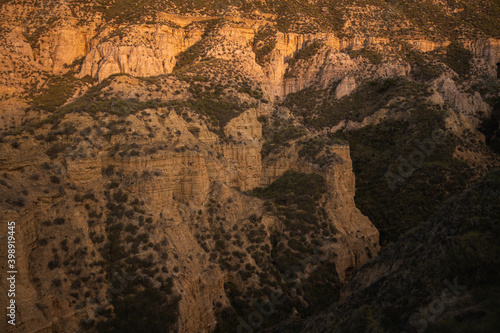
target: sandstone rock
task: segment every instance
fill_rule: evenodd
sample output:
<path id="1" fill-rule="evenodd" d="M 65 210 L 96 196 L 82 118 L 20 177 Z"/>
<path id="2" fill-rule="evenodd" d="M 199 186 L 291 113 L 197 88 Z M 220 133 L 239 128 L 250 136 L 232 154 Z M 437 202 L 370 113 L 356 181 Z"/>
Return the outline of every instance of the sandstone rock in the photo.
<path id="1" fill-rule="evenodd" d="M 65 26 L 51 31 L 47 37 L 41 39 L 39 54 L 40 61 L 45 68 L 50 68 L 53 74 L 62 74 L 69 71 L 64 67 L 71 64 L 76 60 L 87 55 L 88 42 L 91 36 L 92 32 L 83 31 L 71 26 Z"/>
<path id="2" fill-rule="evenodd" d="M 346 76 L 355 73 L 361 68 L 358 63 L 350 58 L 347 54 L 335 52 L 331 47 L 325 47 L 319 51 L 317 55 L 307 61 L 298 61 L 293 70 L 295 74 L 294 77 L 284 79 L 284 89 L 281 93 L 283 97 L 287 95 L 301 90 L 313 84 L 324 90 L 331 83 L 340 80 Z"/>
<path id="3" fill-rule="evenodd" d="M 416 48 L 422 52 L 428 52 L 433 51 L 438 48 L 440 48 L 447 47 L 450 43 L 449 41 L 441 42 L 435 42 L 427 40 L 419 39 L 415 40 L 409 40 L 408 42 Z"/>
<path id="4" fill-rule="evenodd" d="M 434 104 L 441 105 L 442 105 L 445 103 L 443 98 L 442 97 L 437 90 L 433 90 L 433 94 L 432 95 L 428 97 L 428 101 Z"/>
<path id="5" fill-rule="evenodd" d="M 498 62 L 500 62 L 500 39 L 490 38 L 486 39 L 470 40 L 465 41 L 465 47 L 471 50 L 473 54 L 477 57 L 484 58 L 486 59 L 490 66 L 495 67 Z"/>
<path id="6" fill-rule="evenodd" d="M 0 117 L 1 121 L 0 130 L 6 130 L 17 128 L 19 127 L 23 118 L 25 114 L 24 111 L 29 105 L 23 100 L 18 98 L 8 98 L 10 99 L 0 100 Z"/>
<path id="7" fill-rule="evenodd" d="M 384 45 L 389 43 L 389 39 L 384 37 L 356 37 L 352 38 L 344 38 L 339 41 L 339 45 L 338 50 L 358 50 L 367 47 L 373 46 Z"/>
<path id="8" fill-rule="evenodd" d="M 411 66 L 408 64 L 403 63 L 398 61 L 399 62 L 390 62 L 381 64 L 377 69 L 377 75 L 380 77 L 385 78 L 401 76 L 408 76 L 411 70 Z"/>
<path id="9" fill-rule="evenodd" d="M 338 100 L 339 99 L 350 94 L 350 93 L 356 89 L 357 85 L 354 77 L 346 76 L 339 84 L 336 89 L 335 92 L 335 96 Z"/>
<path id="10" fill-rule="evenodd" d="M 114 37 L 107 41 L 102 42 L 95 40 L 91 43 L 90 50 L 86 56 L 80 74 L 81 77 L 88 75 L 98 78 L 101 81 L 113 74 L 122 73 L 130 74 L 136 76 L 153 76 L 170 73 L 174 67 L 176 62 L 174 57 L 200 39 L 201 32 L 192 34 L 185 32 L 186 31 L 159 25 L 154 27 L 146 26 L 136 26 L 127 31 L 126 36 L 120 37 L 121 36 Z"/>
<path id="11" fill-rule="evenodd" d="M 477 92 L 471 95 L 460 91 L 457 87 L 454 80 L 447 78 L 443 78 L 435 81 L 434 83 L 437 90 L 445 101 L 465 115 L 472 117 L 478 117 L 487 116 L 491 112 L 488 104 L 484 102 L 480 94 Z"/>
<path id="12" fill-rule="evenodd" d="M 346 276 L 346 271 L 362 262 L 366 261 L 379 250 L 378 240 L 379 234 L 377 230 L 365 216 L 355 207 L 354 198 L 349 193 L 355 194 L 355 181 L 352 175 L 352 164 L 348 146 L 336 146 L 331 149 L 338 157 L 338 161 L 324 169 L 320 169 L 316 166 L 304 163 L 300 160 L 296 151 L 292 148 L 281 153 L 282 158 L 270 159 L 264 164 L 263 173 L 263 182 L 268 184 L 280 176 L 289 169 L 293 169 L 308 173 L 317 173 L 325 176 L 329 193 L 326 205 L 326 209 L 333 222 L 335 228 L 340 231 L 340 242 L 332 247 L 337 256 L 336 264 L 339 276 L 343 280 Z"/>

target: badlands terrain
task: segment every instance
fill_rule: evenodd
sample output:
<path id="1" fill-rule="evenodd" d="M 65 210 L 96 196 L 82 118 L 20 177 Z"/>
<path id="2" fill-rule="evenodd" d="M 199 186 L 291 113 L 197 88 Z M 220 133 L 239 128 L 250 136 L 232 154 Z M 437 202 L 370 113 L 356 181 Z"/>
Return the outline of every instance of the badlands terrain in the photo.
<path id="1" fill-rule="evenodd" d="M 3 319 L 0 330 L 8 332 L 492 332 L 499 328 L 500 188 L 500 2 L 492 0 L 438 0 L 408 1 L 240 0 L 188 1 L 166 0 L 0 0 L 0 166 L 1 268 L 0 304 L 9 305 L 8 222 L 15 221 L 16 296 L 15 327 Z"/>

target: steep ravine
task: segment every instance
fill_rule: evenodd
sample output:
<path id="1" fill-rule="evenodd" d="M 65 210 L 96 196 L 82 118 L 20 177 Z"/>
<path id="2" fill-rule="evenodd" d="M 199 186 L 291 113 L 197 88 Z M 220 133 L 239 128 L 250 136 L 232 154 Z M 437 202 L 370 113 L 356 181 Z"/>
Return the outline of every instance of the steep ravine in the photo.
<path id="1" fill-rule="evenodd" d="M 0 326 L 0 330 L 28 332 L 232 332 L 248 324 L 257 331 L 302 326 L 329 331 L 336 326 L 357 329 L 356 323 L 385 330 L 388 317 L 397 329 L 408 328 L 406 318 L 428 300 L 405 294 L 412 286 L 397 283 L 410 270 L 415 278 L 423 273 L 401 265 L 401 251 L 416 251 L 432 235 L 420 229 L 398 241 L 407 231 L 420 225 L 453 224 L 436 213 L 443 204 L 500 163 L 495 147 L 500 131 L 498 122 L 500 45 L 496 2 L 479 0 L 461 1 L 328 1 L 324 0 L 216 2 L 139 1 L 0 0 L 0 217 L 17 222 L 18 320 L 16 328 Z M 375 304 L 388 295 L 413 303 L 400 318 L 389 310 L 371 322 L 358 320 L 360 315 L 368 320 L 379 308 L 363 301 L 368 295 Z M 473 189 L 457 202 L 466 207 L 472 195 L 480 191 Z M 474 229 L 460 246 L 470 252 L 469 240 L 476 241 Z M 401 165 L 421 153 L 407 174 Z M 7 302 L 5 281 L 0 284 L 0 304 Z M 435 249 L 456 249 L 432 245 L 424 255 L 432 256 Z M 259 305 L 273 303 L 270 316 Z M 396 174 L 397 184 L 388 182 L 387 173 Z M 256 311 L 263 315 L 262 322 L 251 321 Z M 440 212 L 455 214 L 452 203 Z M 6 258 L 2 250 L 0 269 L 5 270 Z M 340 322 L 331 315 L 349 312 Z M 380 258 L 379 249 L 394 242 Z M 422 270 L 438 267 L 432 260 Z M 303 318 L 320 318 L 319 325 Z M 437 132 L 442 139 L 429 144 Z M 390 277 L 379 272 L 391 267 Z M 488 198 L 499 196 L 494 187 Z M 6 235 L 6 225 L 2 223 L 0 233 Z M 435 284 L 438 275 L 428 277 Z"/>
<path id="2" fill-rule="evenodd" d="M 211 135 L 203 125 L 195 137 L 188 129 L 190 125 L 173 111 L 163 109 L 147 110 L 142 114 L 128 116 L 124 121 L 131 124 L 136 132 L 146 131 L 147 125 L 156 128 L 154 142 L 144 134 L 132 139 L 124 134 L 113 135 L 110 142 L 98 135 L 99 127 L 90 117 L 70 113 L 62 120 L 61 127 L 74 126 L 74 130 L 58 135 L 58 144 L 77 145 L 72 149 L 61 148 L 60 152 L 46 154 L 45 142 L 31 138 L 20 138 L 18 149 L 7 143 L 2 143 L 2 219 L 17 221 L 19 279 L 17 283 L 19 302 L 17 332 L 73 331 L 80 325 L 103 321 L 102 315 L 111 300 L 106 295 L 116 274 L 144 276 L 156 288 L 167 277 L 173 278 L 173 294 L 179 296 L 178 332 L 211 332 L 217 325 L 217 314 L 221 309 L 230 305 L 224 285 L 228 281 L 245 290 L 245 286 L 256 288 L 264 287 L 252 272 L 245 283 L 237 272 L 222 265 L 216 254 L 222 245 L 215 240 L 199 241 L 214 232 L 228 234 L 241 229 L 244 236 L 250 218 L 263 233 L 260 240 L 242 238 L 242 243 L 225 241 L 228 250 L 248 251 L 249 255 L 244 262 L 263 270 L 271 263 L 268 251 L 257 263 L 247 247 L 255 241 L 270 245 L 271 234 L 286 230 L 278 215 L 263 208 L 263 199 L 250 197 L 245 191 L 270 184 L 289 170 L 321 175 L 325 182 L 325 192 L 320 196 L 325 216 L 320 218 L 326 222 L 318 228 L 318 251 L 332 261 L 341 282 L 347 273 L 378 253 L 378 232 L 354 205 L 354 179 L 348 146 L 333 146 L 331 152 L 336 158 L 333 163 L 321 168 L 303 160 L 292 150 L 261 161 L 262 127 L 256 115 L 266 115 L 266 108 L 247 111 L 230 122 L 225 129 L 225 133 L 240 132 L 239 142 L 223 143 L 217 137 L 204 141 Z M 126 264 L 131 257 L 150 262 L 151 268 Z M 44 126 L 34 133 L 39 136 L 47 136 L 51 128 Z M 136 256 L 133 249 L 135 241 L 143 244 Z M 268 278 L 272 280 L 281 277 L 279 273 Z M 303 272 L 306 276 L 314 265 Z"/>

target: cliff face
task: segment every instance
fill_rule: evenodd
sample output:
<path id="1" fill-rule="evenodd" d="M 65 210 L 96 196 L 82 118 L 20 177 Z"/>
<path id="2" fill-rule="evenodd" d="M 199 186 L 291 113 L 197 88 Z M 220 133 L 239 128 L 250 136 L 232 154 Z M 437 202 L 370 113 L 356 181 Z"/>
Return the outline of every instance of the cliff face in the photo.
<path id="1" fill-rule="evenodd" d="M 456 21 L 462 2 L 438 6 L 436 1 L 406 2 L 399 7 L 383 2 L 360 6 L 347 1 L 248 2 L 237 4 L 159 1 L 133 2 L 125 0 L 80 2 L 57 0 L 32 3 L 19 0 L 1 1 L 0 40 L 0 203 L 2 220 L 15 220 L 18 227 L 18 330 L 23 332 L 118 331 L 143 329 L 151 317 L 164 318 L 147 329 L 186 332 L 234 331 L 256 309 L 255 302 L 272 302 L 276 294 L 285 300 L 257 330 L 318 313 L 339 298 L 339 289 L 356 269 L 379 252 L 379 232 L 372 222 L 395 238 L 469 181 L 499 162 L 486 145 L 499 132 L 494 108 L 498 95 L 499 35 L 488 31 L 488 18 L 473 25 Z M 422 163 L 415 163 L 409 176 L 402 175 L 400 161 L 413 155 L 420 142 L 428 142 L 436 129 L 445 132 L 446 140 L 435 145 Z M 398 185 L 390 189 L 385 175 L 397 171 Z M 415 4 L 424 8 L 421 19 L 412 15 Z M 479 1 L 470 1 L 465 11 L 478 7 Z M 3 305 L 7 285 L 1 284 Z M 355 206 L 362 205 L 370 220 Z M 357 194 L 353 169 L 357 172 Z"/>
<path id="2" fill-rule="evenodd" d="M 264 83 L 269 96 L 281 98 L 312 85 L 326 87 L 329 82 L 340 80 L 350 73 L 367 73 L 367 67 L 339 52 L 369 48 L 375 48 L 384 54 L 383 48 L 389 46 L 389 38 L 366 38 L 340 39 L 332 33 L 305 34 L 287 33 L 277 33 L 274 50 L 269 54 L 270 60 L 265 66 L 257 66 L 250 47 L 255 35 L 255 29 L 261 27 L 264 22 L 255 26 L 244 26 L 230 25 L 215 31 L 219 39 L 217 45 L 211 45 L 197 55 L 203 58 L 215 57 L 239 62 Z M 142 25 L 138 26 L 119 27 L 115 30 L 108 30 L 93 38 L 89 46 L 89 51 L 85 52 L 86 45 L 85 34 L 78 31 L 66 30 L 65 37 L 61 37 L 64 30 L 59 31 L 49 39 L 61 42 L 52 45 L 48 62 L 53 61 L 53 73 L 60 73 L 62 65 L 68 65 L 84 55 L 84 60 L 79 76 L 83 77 L 88 75 L 101 81 L 111 75 L 123 73 L 141 77 L 168 74 L 173 71 L 179 54 L 201 40 L 204 32 L 204 28 L 172 28 L 160 25 Z M 462 43 L 478 57 L 486 60 L 493 74 L 500 59 L 499 40 L 490 38 L 481 40 L 466 40 Z M 321 43 L 326 49 L 301 67 L 289 69 L 289 61 L 296 53 L 315 42 Z M 449 42 L 438 43 L 425 40 L 408 40 L 407 42 L 422 52 L 428 52 L 448 46 Z M 391 64 L 391 69 L 382 67 L 378 69 L 379 75 L 385 77 L 409 75 L 409 68 L 393 68 L 399 64 Z M 294 78 L 286 78 L 287 70 L 294 71 Z"/>
<path id="3" fill-rule="evenodd" d="M 88 52 L 84 54 L 85 58 L 80 73 L 81 78 L 88 75 L 101 81 L 113 74 L 124 73 L 136 76 L 154 76 L 171 73 L 175 65 L 177 55 L 201 39 L 202 31 L 187 31 L 166 26 L 150 26 L 144 25 L 117 29 L 113 31 L 107 31 L 107 33 L 115 36 L 110 38 L 105 33 L 103 38 L 94 38 Z"/>
<path id="4" fill-rule="evenodd" d="M 452 328 L 459 329 L 466 327 L 495 326 L 494 314 L 499 308 L 495 305 L 491 305 L 491 297 L 487 290 L 494 290 L 498 288 L 498 283 L 493 277 L 498 273 L 495 254 L 500 250 L 493 240 L 497 221 L 499 196 L 498 191 L 500 185 L 497 171 L 493 172 L 447 203 L 429 220 L 420 227 L 407 234 L 401 241 L 383 250 L 376 259 L 358 271 L 343 293 L 343 303 L 336 311 L 324 314 L 308 322 L 302 332 L 321 331 L 335 326 L 342 330 L 354 329 L 370 332 L 382 331 L 391 332 L 419 330 L 437 332 Z M 423 285 L 422 292 L 410 297 L 406 296 L 418 285 Z M 370 301 L 381 298 L 388 300 L 383 305 Z M 398 315 L 393 317 L 394 306 L 398 307 Z M 473 221 L 479 218 L 482 220 L 480 227 Z M 364 315 L 369 313 L 373 314 L 368 321 Z M 484 272 L 479 276 L 475 275 L 478 270 Z M 439 306 L 439 311 L 431 312 Z M 394 321 L 386 320 L 394 317 Z"/>
<path id="5" fill-rule="evenodd" d="M 31 138 L 20 139 L 18 149 L 6 142 L 2 144 L 2 201 L 7 208 L 1 218 L 16 221 L 18 226 L 19 294 L 19 321 L 16 329 L 27 332 L 69 331 L 82 324 L 103 321 L 102 313 L 113 301 L 113 284 L 116 273 L 124 281 L 140 276 L 151 281 L 153 288 L 160 284 L 156 278 L 172 277 L 174 295 L 180 296 L 177 327 L 180 332 L 211 332 L 220 320 L 220 311 L 231 305 L 224 286 L 229 281 L 243 290 L 263 286 L 255 275 L 242 279 L 238 269 L 220 265 L 225 253 L 237 251 L 248 253 L 238 267 L 249 265 L 266 275 L 270 250 L 277 246 L 271 242 L 271 234 L 286 230 L 278 215 L 263 208 L 265 200 L 252 197 L 243 192 L 270 185 L 288 170 L 321 175 L 325 181 L 326 191 L 322 196 L 324 230 L 317 250 L 336 267 L 334 273 L 343 281 L 347 273 L 378 252 L 378 232 L 354 205 L 354 178 L 348 146 L 332 146 L 330 153 L 337 158 L 326 167 L 320 167 L 298 156 L 299 143 L 286 151 L 262 159 L 263 125 L 257 118 L 272 117 L 273 109 L 263 103 L 230 120 L 224 128 L 226 140 L 210 131 L 206 121 L 195 114 L 188 116 L 189 122 L 169 108 L 149 109 L 127 116 L 116 122 L 116 116 L 96 115 L 101 124 L 88 115 L 70 113 L 59 120 L 62 132 L 45 125 L 39 127 Z M 224 251 L 214 235 L 224 232 L 228 235 L 238 230 L 245 236 L 245 228 L 264 232 L 258 241 L 248 236 L 232 243 L 227 238 Z M 122 94 L 124 84 L 141 85 L 132 79 L 117 77 L 103 90 L 110 94 Z M 259 243 L 266 248 L 263 261 L 256 258 L 251 246 Z M 148 266 L 126 263 L 130 257 L 149 261 Z M 270 275 L 270 281 L 280 281 L 279 275 Z M 122 230 L 120 236 L 113 234 L 114 227 Z M 134 256 L 134 243 L 142 250 Z M 135 238 L 145 232 L 147 240 Z M 119 243 L 113 243 L 113 237 L 118 237 Z M 111 252 L 110 245 L 119 248 Z"/>
<path id="6" fill-rule="evenodd" d="M 379 60 L 375 63 L 359 50 L 370 50 L 390 59 L 398 49 L 390 45 L 387 38 L 365 38 L 341 39 L 330 33 L 307 34 L 277 33 L 271 51 L 267 54 L 265 63 L 257 63 L 252 47 L 257 41 L 255 34 L 266 21 L 248 25 L 236 24 L 229 21 L 226 25 L 218 26 L 208 33 L 203 24 L 174 28 L 164 24 L 132 25 L 108 27 L 98 32 L 92 27 L 63 26 L 52 29 L 41 35 L 35 49 L 28 43 L 21 29 L 13 28 L 4 40 L 5 47 L 2 53 L 2 72 L 10 77 L 1 87 L 4 124 L 5 129 L 19 125 L 26 107 L 16 96 L 28 94 L 34 89 L 40 91 L 47 88 L 46 75 L 58 75 L 77 70 L 79 78 L 92 77 L 100 82 L 114 74 L 126 74 L 142 77 L 170 74 L 178 64 L 178 60 L 185 53 L 194 60 L 217 58 L 231 61 L 243 70 L 246 76 L 260 83 L 268 100 L 283 100 L 287 95 L 309 87 L 324 89 L 348 77 L 356 77 L 362 80 L 410 75 L 411 67 L 397 58 L 387 62 Z M 496 64 L 500 61 L 499 40 L 491 39 L 464 40 L 463 45 L 479 59 L 484 59 L 486 71 L 492 76 L 496 75 Z M 474 96 L 465 98 L 478 100 L 471 106 L 451 101 L 464 92 L 450 93 L 450 89 L 445 88 L 437 90 L 455 106 L 472 114 L 481 102 Z M 406 40 L 420 52 L 429 52 L 448 46 L 449 42 L 437 43 L 424 40 Z M 485 105 L 478 107 L 484 111 Z"/>
<path id="7" fill-rule="evenodd" d="M 46 87 L 47 75 L 74 74 L 81 79 L 88 76 L 101 81 L 114 74 L 128 74 L 141 77 L 170 74 L 178 64 L 178 58 L 188 58 L 192 61 L 214 58 L 227 59 L 244 68 L 248 77 L 260 81 L 269 100 L 283 100 L 287 95 L 309 87 L 326 89 L 328 85 L 343 80 L 347 75 L 364 79 L 382 77 L 408 76 L 411 68 L 401 60 L 401 45 L 411 45 L 415 50 L 425 53 L 440 52 L 451 42 L 426 39 L 424 34 L 389 37 L 382 36 L 380 31 L 373 35 L 367 34 L 351 37 L 343 32 L 320 32 L 314 33 L 276 32 L 258 52 L 265 53 L 262 61 L 255 56 L 256 46 L 261 42 L 259 32 L 264 27 L 274 26 L 265 14 L 251 19 L 241 15 L 223 15 L 224 24 L 214 24 L 221 16 L 210 16 L 176 15 L 157 12 L 150 23 L 123 23 L 107 24 L 99 10 L 84 7 L 70 12 L 65 2 L 57 2 L 38 8 L 19 4 L 15 1 L 10 1 L 1 8 L 4 17 L 0 68 L 3 80 L 0 87 L 3 102 L 17 105 L 2 112 L 6 128 L 18 126 L 25 106 L 16 101 L 15 97 L 37 94 Z M 459 41 L 479 59 L 484 59 L 489 75 L 496 76 L 496 64 L 500 61 L 499 40 L 485 35 L 475 39 L 465 36 Z M 26 24 L 20 23 L 33 13 L 46 13 L 45 21 L 37 16 Z M 369 53 L 363 51 L 370 50 L 383 57 L 374 62 Z M 58 13 L 60 20 L 52 18 L 53 13 Z M 89 18 L 85 21 L 80 17 L 86 13 Z"/>

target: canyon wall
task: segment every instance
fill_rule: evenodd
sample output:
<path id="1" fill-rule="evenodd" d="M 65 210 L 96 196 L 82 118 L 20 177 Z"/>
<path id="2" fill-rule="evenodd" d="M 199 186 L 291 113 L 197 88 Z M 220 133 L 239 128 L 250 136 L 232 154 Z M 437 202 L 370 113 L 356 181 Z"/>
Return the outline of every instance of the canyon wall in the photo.
<path id="1" fill-rule="evenodd" d="M 261 217 L 267 235 L 281 227 L 277 218 L 263 209 L 263 201 L 244 193 L 258 186 L 267 186 L 290 169 L 302 172 L 321 174 L 326 180 L 327 192 L 324 197 L 325 212 L 337 233 L 335 243 L 327 238 L 321 248 L 334 262 L 340 279 L 345 279 L 346 273 L 375 255 L 378 250 L 378 232 L 366 217 L 359 212 L 354 203 L 355 184 L 348 146 L 342 145 L 331 148 L 337 158 L 334 163 L 322 168 L 298 157 L 296 149 L 291 148 L 277 156 L 263 160 L 260 153 L 262 146 L 262 125 L 257 119 L 273 110 L 264 106 L 245 112 L 230 121 L 225 128 L 226 134 L 237 137 L 238 141 L 226 143 L 220 141 L 203 123 L 198 124 L 200 131 L 196 136 L 188 130 L 193 126 L 173 112 L 163 109 L 150 109 L 147 121 L 135 115 L 125 118 L 137 132 L 147 133 L 145 126 L 156 127 L 154 145 L 161 147 L 155 152 L 141 153 L 151 148 L 152 141 L 146 135 L 134 138 L 133 143 L 140 155 L 111 153 L 117 145 L 126 146 L 132 142 L 126 136 L 116 135 L 108 142 L 94 133 L 58 158 L 50 160 L 36 139 L 21 139 L 19 151 L 7 144 L 0 145 L 2 160 L 0 166 L 9 188 L 2 192 L 3 201 L 26 188 L 30 189 L 21 206 L 2 211 L 2 220 L 15 220 L 17 224 L 18 292 L 18 323 L 16 331 L 29 332 L 65 332 L 74 330 L 79 324 L 96 319 L 96 314 L 108 306 L 106 292 L 111 286 L 99 278 L 101 270 L 94 264 L 101 260 L 102 247 L 95 240 L 96 235 L 106 234 L 105 223 L 87 221 L 90 210 L 107 214 L 112 206 L 101 206 L 106 200 L 106 191 L 114 191 L 110 184 L 116 182 L 123 193 L 142 201 L 153 222 L 149 227 L 149 240 L 170 254 L 166 260 L 157 259 L 173 274 L 174 290 L 180 297 L 178 324 L 179 332 L 211 332 L 217 323 L 215 302 L 223 307 L 230 305 L 223 283 L 240 279 L 210 261 L 198 238 L 201 230 L 211 231 L 211 217 L 207 213 L 216 203 L 220 208 L 221 223 L 227 231 L 246 226 L 245 219 L 254 214 Z M 62 260 L 68 256 L 59 247 L 60 242 L 72 242 L 76 239 L 70 251 L 84 249 L 86 255 L 69 267 L 84 269 L 86 282 L 77 293 L 87 291 L 92 300 L 82 303 L 68 297 L 76 278 L 65 264 L 54 268 L 50 266 L 59 256 Z M 76 124 L 78 132 L 94 124 L 92 118 L 84 115 L 70 114 L 63 121 Z M 78 202 L 85 193 L 91 193 L 95 201 L 89 201 L 86 209 Z M 246 284 L 259 288 L 258 280 L 251 279 Z M 2 302 L 6 300 L 6 285 L 2 284 Z M 59 218 L 64 224 L 48 223 Z M 33 184 L 34 174 L 39 174 Z M 46 134 L 41 128 L 37 133 Z"/>
<path id="2" fill-rule="evenodd" d="M 408 113 L 384 109 L 401 100 L 397 97 L 360 122 L 344 120 L 337 126 L 316 131 L 303 125 L 290 112 L 285 116 L 277 114 L 288 95 L 307 89 L 331 92 L 334 99 L 346 99 L 361 85 L 381 79 L 411 76 L 414 69 L 401 53 L 403 42 L 411 45 L 424 56 L 448 47 L 449 41 L 433 41 L 415 36 L 397 40 L 386 37 L 340 37 L 335 33 L 276 32 L 264 53 L 256 49 L 260 30 L 273 22 L 228 15 L 215 22 L 216 17 L 158 13 L 154 23 L 107 24 L 99 13 L 89 22 L 74 19 L 37 23 L 44 15 L 38 15 L 25 28 L 30 13 L 19 5 L 2 7 L 1 14 L 6 16 L 0 40 L 0 130 L 10 131 L 0 143 L 1 220 L 17 222 L 18 318 L 17 332 L 68 332 L 110 321 L 110 314 L 121 306 L 115 301 L 130 295 L 117 291 L 116 282 L 129 281 L 165 294 L 177 320 L 170 330 L 182 332 L 212 332 L 228 313 L 234 316 L 234 294 L 244 294 L 249 305 L 259 298 L 270 299 L 262 290 L 287 290 L 277 266 L 304 265 L 297 278 L 308 282 L 321 267 L 343 284 L 355 269 L 379 253 L 379 232 L 355 205 L 355 180 L 349 146 L 319 138 L 341 129 L 357 129 L 389 119 L 404 120 Z M 451 106 L 446 125 L 457 132 L 477 128 L 492 109 L 478 92 L 470 92 L 447 66 L 440 75 L 428 82 L 430 104 Z M 324 188 L 307 214 L 293 191 L 282 198 L 268 197 L 264 190 L 290 174 L 297 178 L 286 184 L 290 187 L 312 173 L 324 181 Z M 495 77 L 500 54 L 500 41 L 493 38 L 460 41 L 474 56 L 476 76 Z M 293 311 L 313 304 L 302 295 L 294 295 Z M 292 131 L 291 138 L 273 137 L 273 127 Z M 313 148 L 324 145 L 316 156 L 307 156 L 307 139 Z M 303 252 L 318 260 L 316 264 L 300 263 Z M 54 106 L 40 97 L 59 98 L 62 91 L 64 99 Z M 5 304 L 7 284 L 1 283 L 0 303 Z M 276 144 L 279 148 L 265 154 L 265 144 Z M 225 119 L 213 110 L 234 112 Z M 70 8 L 64 3 L 65 18 L 72 16 Z M 313 94 L 305 102 L 312 110 Z M 317 162 L 317 157 L 328 157 L 327 163 Z M 0 239 L 0 246 L 6 248 L 6 237 Z M 229 76 L 227 82 L 219 82 L 218 77 Z M 304 231 L 308 232 L 294 238 L 289 235 Z M 6 235 L 6 224 L 2 224 L 1 234 Z M 214 67 L 220 59 L 225 68 Z M 292 200 L 289 208 L 279 204 Z M 10 327 L 0 327 L 3 331 L 15 331 Z M 308 223 L 294 223 L 301 218 Z"/>

